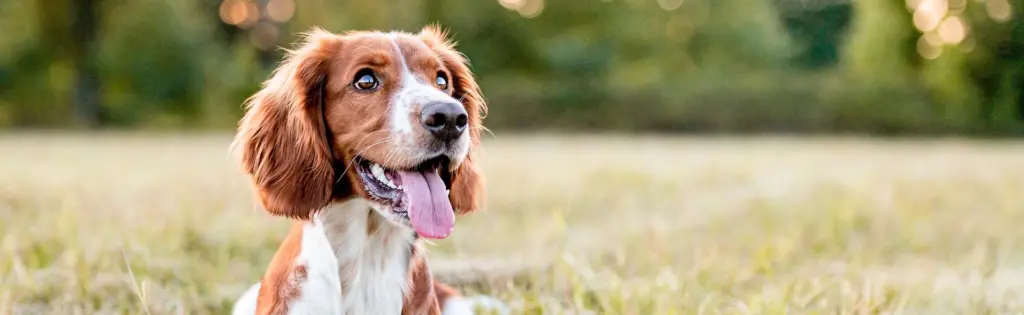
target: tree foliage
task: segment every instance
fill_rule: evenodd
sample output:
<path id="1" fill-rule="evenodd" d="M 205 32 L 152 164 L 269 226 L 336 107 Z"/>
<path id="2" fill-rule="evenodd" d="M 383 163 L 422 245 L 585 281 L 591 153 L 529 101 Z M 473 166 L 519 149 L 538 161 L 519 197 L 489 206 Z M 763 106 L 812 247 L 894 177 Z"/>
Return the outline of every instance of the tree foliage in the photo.
<path id="1" fill-rule="evenodd" d="M 348 29 L 415 30 L 431 22 L 450 29 L 462 52 L 469 56 L 492 109 L 487 123 L 493 128 L 525 128 L 716 131 L 1021 132 L 1021 88 L 1024 77 L 1020 70 L 1024 33 L 1018 18 L 1024 6 L 1019 0 L 860 0 L 856 1 L 762 0 L 391 0 L 376 1 L 214 0 L 172 1 L 29 0 L 0 2 L 0 126 L 70 126 L 82 120 L 83 91 L 95 90 L 97 108 L 92 111 L 98 125 L 128 127 L 232 127 L 241 113 L 241 104 L 276 64 L 283 47 L 289 47 L 297 33 L 317 25 L 338 33 Z M 915 27 L 915 5 L 929 1 L 945 3 L 949 15 L 963 20 L 968 34 L 962 42 L 942 45 L 940 56 L 922 55 L 922 39 L 938 36 Z M 94 7 L 98 20 L 95 37 L 82 36 L 75 18 L 84 2 Z M 993 1 L 1005 3 L 1010 17 L 991 15 Z M 81 79 L 95 73 L 95 85 Z"/>

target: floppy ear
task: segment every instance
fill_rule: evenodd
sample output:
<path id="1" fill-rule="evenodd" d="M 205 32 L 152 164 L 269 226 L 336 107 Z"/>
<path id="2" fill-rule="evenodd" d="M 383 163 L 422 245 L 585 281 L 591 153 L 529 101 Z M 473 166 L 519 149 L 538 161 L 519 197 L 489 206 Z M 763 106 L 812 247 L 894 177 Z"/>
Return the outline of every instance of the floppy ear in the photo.
<path id="1" fill-rule="evenodd" d="M 262 205 L 270 214 L 302 219 L 307 218 L 330 202 L 332 195 L 334 175 L 333 159 L 323 115 L 323 92 L 330 56 L 341 46 L 340 38 L 320 29 L 315 29 L 305 35 L 297 50 L 288 52 L 283 62 L 263 85 L 262 89 L 246 101 L 246 113 L 240 122 L 233 146 L 236 151 L 240 151 L 242 170 L 250 176 Z"/>
<path id="2" fill-rule="evenodd" d="M 452 181 L 449 198 L 454 210 L 460 215 L 471 213 L 477 210 L 482 206 L 485 196 L 485 186 L 482 174 L 478 167 L 474 164 L 472 152 L 452 173 Z"/>
<path id="3" fill-rule="evenodd" d="M 487 106 L 472 73 L 469 68 L 467 59 L 454 48 L 455 44 L 449 41 L 444 31 L 437 26 L 427 26 L 419 34 L 423 41 L 439 55 L 445 67 L 451 72 L 453 92 L 453 97 L 461 101 L 468 114 L 469 135 L 471 140 L 470 149 L 466 158 L 452 173 L 450 200 L 457 214 L 466 214 L 477 210 L 483 204 L 485 196 L 485 185 L 482 172 L 474 163 L 475 150 L 480 146 L 481 132 L 483 128 L 482 121 L 487 111 Z"/>

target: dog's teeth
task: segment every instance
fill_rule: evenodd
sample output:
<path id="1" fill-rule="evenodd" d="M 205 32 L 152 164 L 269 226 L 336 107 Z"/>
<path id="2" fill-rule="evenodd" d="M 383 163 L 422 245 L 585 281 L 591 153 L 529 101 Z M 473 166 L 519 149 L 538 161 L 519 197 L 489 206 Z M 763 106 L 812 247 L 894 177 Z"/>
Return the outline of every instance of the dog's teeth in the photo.
<path id="1" fill-rule="evenodd" d="M 394 184 L 389 180 L 385 174 L 383 169 L 381 166 L 377 164 L 373 164 L 371 168 L 371 172 L 376 179 L 381 182 L 391 187 L 394 187 Z"/>
<path id="2" fill-rule="evenodd" d="M 446 195 L 450 195 L 450 190 L 446 190 Z"/>

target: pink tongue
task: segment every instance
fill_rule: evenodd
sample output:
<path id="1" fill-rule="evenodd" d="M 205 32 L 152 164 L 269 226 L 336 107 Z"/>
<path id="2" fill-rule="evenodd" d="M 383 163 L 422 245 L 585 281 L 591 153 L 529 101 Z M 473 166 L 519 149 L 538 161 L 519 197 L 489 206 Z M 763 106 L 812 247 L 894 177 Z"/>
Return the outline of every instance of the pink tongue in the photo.
<path id="1" fill-rule="evenodd" d="M 442 239 L 447 237 L 451 232 L 454 226 L 454 213 L 446 191 L 445 186 L 439 175 L 432 171 L 418 172 L 408 172 L 399 172 L 403 189 L 407 197 L 407 204 L 410 220 L 416 232 L 422 237 L 434 239 Z"/>

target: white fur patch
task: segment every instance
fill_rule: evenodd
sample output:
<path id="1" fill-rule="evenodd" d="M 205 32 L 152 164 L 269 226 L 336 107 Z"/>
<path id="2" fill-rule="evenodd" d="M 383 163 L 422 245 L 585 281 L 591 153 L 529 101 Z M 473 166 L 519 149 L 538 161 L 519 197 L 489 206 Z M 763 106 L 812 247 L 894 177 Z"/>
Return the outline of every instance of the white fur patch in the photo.
<path id="1" fill-rule="evenodd" d="M 413 122 L 411 117 L 411 113 L 415 104 L 408 94 L 407 90 L 411 88 L 416 88 L 421 84 L 413 75 L 406 62 L 405 58 L 397 42 L 395 33 L 390 35 L 395 52 L 398 57 L 398 66 L 400 70 L 400 76 L 399 81 L 400 87 L 397 93 L 393 94 L 391 100 L 391 113 L 393 132 L 395 136 L 410 136 L 413 131 Z"/>
<path id="2" fill-rule="evenodd" d="M 449 155 L 455 158 L 454 164 L 458 165 L 468 152 L 470 141 L 468 132 L 463 134 L 454 147 L 448 150 L 454 152 L 424 152 L 415 142 L 414 125 L 420 123 L 418 117 L 413 117 L 412 113 L 418 113 L 422 105 L 438 102 L 457 102 L 459 101 L 434 86 L 433 82 L 424 82 L 415 76 L 409 67 L 398 43 L 395 34 L 391 34 L 391 38 L 398 60 L 398 65 L 401 74 L 399 80 L 400 88 L 390 97 L 390 115 L 393 137 L 395 146 L 408 148 L 403 152 L 407 155 L 402 158 L 414 161 L 420 161 L 444 153 L 454 153 Z"/>
<path id="3" fill-rule="evenodd" d="M 303 225 L 303 230 L 299 254 L 294 261 L 293 266 L 304 266 L 306 270 L 306 278 L 298 283 L 287 283 L 283 285 L 299 285 L 299 296 L 294 300 L 288 302 L 288 314 L 342 314 L 342 296 L 340 290 L 340 281 L 338 273 L 338 264 L 330 243 L 327 238 L 323 225 L 317 216 L 312 221 Z M 257 283 L 248 289 L 239 299 L 233 307 L 232 315 L 243 315 L 254 314 L 256 310 L 258 294 L 261 284 Z"/>
<path id="4" fill-rule="evenodd" d="M 485 295 L 475 295 L 477 296 L 452 298 L 445 301 L 445 306 L 443 310 L 443 315 L 468 314 L 474 314 L 474 309 L 482 309 L 490 311 L 497 314 L 506 315 L 511 314 L 511 310 L 508 305 L 493 297 Z M 448 306 L 451 302 L 453 313 L 449 313 Z M 467 309 L 469 313 L 454 313 L 456 312 L 463 311 L 463 309 Z"/>
<path id="5" fill-rule="evenodd" d="M 400 314 L 403 302 L 403 297 L 407 288 L 408 266 L 410 251 L 414 238 L 412 229 L 383 221 L 373 235 L 367 235 L 367 228 L 369 219 L 386 220 L 378 215 L 369 213 L 370 209 L 369 203 L 361 198 L 325 208 L 319 215 L 325 224 L 328 238 L 335 241 L 332 245 L 339 266 L 357 266 L 347 274 L 339 274 L 343 282 L 348 283 L 350 290 L 343 293 L 342 306 L 347 314 Z M 335 269 L 336 274 L 347 271 Z"/>
<path id="6" fill-rule="evenodd" d="M 472 305 L 463 299 L 459 297 L 455 297 L 445 300 L 442 306 L 442 315 L 473 315 L 474 313 Z"/>
<path id="7" fill-rule="evenodd" d="M 301 250 L 296 260 L 296 265 L 305 265 L 307 277 L 301 284 L 299 298 L 291 303 L 288 308 L 290 314 L 340 314 L 343 309 L 341 301 L 340 281 L 338 271 L 338 261 L 334 254 L 323 224 L 317 215 L 311 222 L 304 225 L 301 243 Z"/>
<path id="8" fill-rule="evenodd" d="M 260 287 L 260 283 L 256 283 L 249 288 L 236 302 L 233 307 L 232 315 L 248 315 L 255 314 L 257 305 L 257 300 Z"/>

